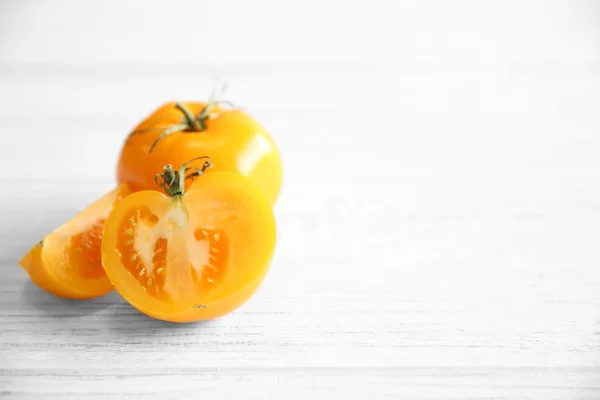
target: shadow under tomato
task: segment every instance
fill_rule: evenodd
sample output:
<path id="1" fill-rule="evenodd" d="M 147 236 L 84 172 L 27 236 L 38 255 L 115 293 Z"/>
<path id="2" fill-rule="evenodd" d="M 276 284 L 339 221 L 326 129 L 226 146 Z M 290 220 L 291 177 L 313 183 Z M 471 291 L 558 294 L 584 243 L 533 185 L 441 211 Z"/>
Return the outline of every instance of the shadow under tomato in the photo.
<path id="1" fill-rule="evenodd" d="M 213 329 L 216 325 L 213 320 L 188 323 L 174 323 L 151 318 L 140 312 L 129 304 L 115 291 L 101 297 L 85 300 L 63 299 L 50 294 L 39 288 L 30 281 L 26 281 L 23 286 L 20 302 L 45 314 L 52 319 L 62 319 L 75 320 L 98 314 L 94 318 L 95 324 L 101 322 L 102 328 L 111 331 L 127 342 L 132 340 L 138 342 L 142 336 L 148 337 L 154 335 L 194 334 L 205 329 Z M 77 326 L 81 321 L 74 321 L 68 324 L 70 328 L 85 328 L 82 326 Z"/>
<path id="2" fill-rule="evenodd" d="M 139 339 L 141 332 L 146 336 L 150 336 L 154 334 L 179 334 L 190 334 L 199 331 L 197 330 L 212 329 L 217 325 L 214 320 L 202 321 L 187 323 L 175 323 L 152 318 L 142 313 L 130 305 L 123 300 L 123 306 L 116 307 L 110 315 L 107 315 L 107 322 L 108 328 L 121 335 L 130 335 Z"/>
<path id="3" fill-rule="evenodd" d="M 77 300 L 60 298 L 46 292 L 38 287 L 32 281 L 27 281 L 23 286 L 21 294 L 23 303 L 51 316 L 59 318 L 75 318 L 93 314 L 112 306 L 122 301 L 116 292 L 112 292 L 102 297 L 86 300 Z"/>

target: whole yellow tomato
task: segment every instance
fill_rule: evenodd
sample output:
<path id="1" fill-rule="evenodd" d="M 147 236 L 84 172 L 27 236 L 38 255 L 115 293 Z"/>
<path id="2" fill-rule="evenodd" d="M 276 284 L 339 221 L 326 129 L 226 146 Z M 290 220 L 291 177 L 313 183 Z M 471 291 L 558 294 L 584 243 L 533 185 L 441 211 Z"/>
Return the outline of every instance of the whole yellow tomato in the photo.
<path id="1" fill-rule="evenodd" d="M 213 171 L 232 171 L 248 177 L 272 205 L 277 201 L 282 181 L 282 166 L 279 152 L 273 140 L 266 130 L 253 118 L 239 109 L 224 107 L 215 102 L 193 102 L 179 103 L 171 102 L 163 105 L 138 125 L 129 136 L 122 149 L 117 168 L 117 183 L 128 183 L 134 191 L 159 189 L 155 182 L 156 172 L 161 170 L 167 164 L 179 165 L 200 155 L 210 154 L 213 161 Z"/>

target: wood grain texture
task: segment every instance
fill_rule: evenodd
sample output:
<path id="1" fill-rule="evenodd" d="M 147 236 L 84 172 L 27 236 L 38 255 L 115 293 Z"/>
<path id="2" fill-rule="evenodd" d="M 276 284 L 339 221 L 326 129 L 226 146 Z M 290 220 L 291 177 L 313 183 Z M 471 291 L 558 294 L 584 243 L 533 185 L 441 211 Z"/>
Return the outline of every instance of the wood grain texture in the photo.
<path id="1" fill-rule="evenodd" d="M 599 10 L 595 2 L 418 2 L 376 1 L 370 3 L 305 1 L 300 5 L 262 0 L 255 2 L 177 2 L 174 10 L 149 2 L 0 2 L 0 177 L 3 181 L 0 212 L 0 398 L 19 398 L 316 399 L 402 398 L 411 399 L 600 399 L 600 135 Z M 114 185 L 113 166 L 125 135 L 143 116 L 165 100 L 204 97 L 212 87 L 215 74 L 230 83 L 229 97 L 253 114 L 273 133 L 284 158 L 285 183 L 277 206 L 278 244 L 272 268 L 261 290 L 237 312 L 213 322 L 176 326 L 144 317 L 114 293 L 85 303 L 56 299 L 35 287 L 16 263 L 32 244 Z M 211 15 L 200 24 L 170 23 L 161 31 L 165 15 L 181 15 L 182 10 Z M 182 36 L 202 43 L 201 51 L 190 51 Z"/>

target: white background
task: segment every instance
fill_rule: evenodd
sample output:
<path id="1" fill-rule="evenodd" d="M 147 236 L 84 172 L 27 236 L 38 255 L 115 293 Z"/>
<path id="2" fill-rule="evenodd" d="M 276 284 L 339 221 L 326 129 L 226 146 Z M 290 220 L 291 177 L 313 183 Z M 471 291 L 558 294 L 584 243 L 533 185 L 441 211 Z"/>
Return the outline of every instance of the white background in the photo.
<path id="1" fill-rule="evenodd" d="M 236 1 L 205 2 L 57 1 L 0 1 L 0 222 L 0 397 L 100 398 L 155 394 L 160 398 L 345 399 L 353 398 L 486 399 L 600 399 L 600 4 L 592 1 L 368 1 Z M 229 83 L 228 98 L 243 106 L 269 129 L 281 149 L 285 170 L 283 191 L 276 208 L 279 229 L 277 253 L 263 288 L 242 309 L 218 321 L 174 326 L 141 316 L 115 294 L 83 303 L 57 300 L 31 284 L 16 262 L 36 241 L 114 185 L 114 165 L 124 137 L 138 121 L 165 100 L 206 99 L 217 77 Z"/>

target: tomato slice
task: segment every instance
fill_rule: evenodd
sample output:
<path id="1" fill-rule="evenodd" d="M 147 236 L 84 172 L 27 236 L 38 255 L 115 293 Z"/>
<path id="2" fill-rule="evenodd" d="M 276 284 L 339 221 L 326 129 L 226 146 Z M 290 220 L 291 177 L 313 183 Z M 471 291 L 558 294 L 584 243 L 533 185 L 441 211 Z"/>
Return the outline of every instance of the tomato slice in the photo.
<path id="1" fill-rule="evenodd" d="M 28 273 L 33 282 L 43 289 L 59 297 L 79 299 L 86 299 L 100 296 L 112 291 L 112 286 L 102 267 L 101 258 L 101 246 L 103 227 L 105 221 L 115 204 L 130 193 L 130 189 L 125 183 L 104 195 L 64 224 L 48 235 L 31 249 L 21 260 L 20 264 Z"/>
<path id="2" fill-rule="evenodd" d="M 275 221 L 268 199 L 246 178 L 234 172 L 217 171 L 199 177 L 184 194 L 171 197 L 157 191 L 142 191 L 134 193 L 119 202 L 105 223 L 102 246 L 103 265 L 111 281 L 119 293 L 138 310 L 151 317 L 176 322 L 186 322 L 214 318 L 230 312 L 245 302 L 259 286 L 268 270 L 275 246 Z"/>

